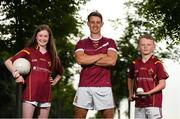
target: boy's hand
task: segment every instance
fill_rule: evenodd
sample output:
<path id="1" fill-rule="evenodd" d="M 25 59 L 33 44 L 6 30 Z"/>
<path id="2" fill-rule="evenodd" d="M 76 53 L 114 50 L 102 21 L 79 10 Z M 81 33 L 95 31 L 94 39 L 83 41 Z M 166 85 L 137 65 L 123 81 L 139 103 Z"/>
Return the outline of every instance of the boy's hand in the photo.
<path id="1" fill-rule="evenodd" d="M 133 95 L 129 95 L 128 99 L 129 101 L 133 101 L 137 98 L 139 97 Z"/>

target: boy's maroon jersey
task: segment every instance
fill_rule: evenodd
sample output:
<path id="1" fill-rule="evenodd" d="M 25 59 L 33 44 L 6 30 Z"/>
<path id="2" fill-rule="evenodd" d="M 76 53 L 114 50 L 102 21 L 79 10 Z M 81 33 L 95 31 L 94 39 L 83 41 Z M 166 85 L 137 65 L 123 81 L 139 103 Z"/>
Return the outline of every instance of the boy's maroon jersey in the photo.
<path id="1" fill-rule="evenodd" d="M 149 91 L 158 85 L 159 81 L 160 80 L 164 80 L 168 78 L 168 75 L 164 68 L 162 64 L 155 56 L 151 56 L 147 62 L 143 63 L 141 58 L 137 58 L 133 63 L 129 70 L 128 76 L 130 79 L 135 80 L 135 90 L 140 87 L 144 89 L 144 92 L 148 92 Z M 145 97 L 141 98 L 138 98 L 136 101 L 135 106 L 138 107 L 153 107 L 151 106 L 157 107 L 161 107 L 162 105 L 162 91 L 160 91 L 150 96 Z"/>
<path id="2" fill-rule="evenodd" d="M 109 87 L 111 86 L 110 75 L 110 67 L 97 66 L 97 65 L 92 64 L 90 65 L 82 65 L 82 69 L 80 75 L 80 81 L 79 86 L 82 87 L 90 87 L 88 86 L 95 87 L 99 87 L 97 86 L 105 87 Z M 89 38 L 82 40 L 79 41 L 76 46 L 75 51 L 75 52 L 80 51 L 78 50 L 84 51 L 85 54 L 90 55 L 94 55 L 102 53 L 107 54 L 107 51 L 110 50 L 114 50 L 116 53 L 116 45 L 114 41 L 114 40 L 107 38 L 103 37 L 99 40 L 98 41 L 94 41 Z"/>
<path id="3" fill-rule="evenodd" d="M 25 48 L 19 52 L 13 57 L 11 59 L 12 62 L 16 60 L 18 58 L 26 58 L 31 64 L 31 69 L 30 73 L 26 76 L 24 76 L 25 80 L 25 84 L 24 86 L 23 93 L 22 97 L 24 101 L 29 101 L 46 102 L 50 102 L 51 100 L 51 85 L 49 77 L 50 79 L 52 69 L 51 62 L 51 57 L 49 53 L 47 52 L 43 54 L 37 49 L 29 48 Z M 56 72 L 61 75 L 63 72 L 63 68 L 59 60 L 58 64 L 56 66 Z"/>

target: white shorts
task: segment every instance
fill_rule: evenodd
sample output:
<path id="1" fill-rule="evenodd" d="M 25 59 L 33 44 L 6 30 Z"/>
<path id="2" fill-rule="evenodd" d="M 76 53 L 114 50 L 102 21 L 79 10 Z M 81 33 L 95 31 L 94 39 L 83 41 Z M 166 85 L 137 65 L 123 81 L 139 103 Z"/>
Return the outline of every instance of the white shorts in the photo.
<path id="1" fill-rule="evenodd" d="M 135 111 L 135 119 L 161 119 L 162 117 L 162 113 L 161 108 L 157 107 L 152 107 L 138 108 L 136 106 Z"/>
<path id="2" fill-rule="evenodd" d="M 47 102 L 46 103 L 42 103 L 35 101 L 24 101 L 25 103 L 29 103 L 37 107 L 50 107 L 51 105 L 51 103 Z"/>
<path id="3" fill-rule="evenodd" d="M 112 91 L 111 87 L 79 87 L 77 90 L 74 100 L 73 104 L 78 107 L 84 108 L 85 109 L 89 109 L 93 110 L 93 109 L 97 110 L 101 110 L 106 109 L 114 108 L 114 101 L 112 93 Z"/>

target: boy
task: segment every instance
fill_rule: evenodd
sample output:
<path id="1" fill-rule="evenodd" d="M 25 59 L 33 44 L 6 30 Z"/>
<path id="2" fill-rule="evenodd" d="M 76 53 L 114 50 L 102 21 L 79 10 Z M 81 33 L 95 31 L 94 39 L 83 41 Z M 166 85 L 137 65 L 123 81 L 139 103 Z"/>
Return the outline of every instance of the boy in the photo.
<path id="1" fill-rule="evenodd" d="M 168 77 L 168 75 L 164 68 L 162 64 L 153 54 L 153 52 L 155 48 L 155 42 L 153 37 L 147 34 L 140 36 L 138 43 L 138 49 L 142 56 L 133 61 L 128 73 L 128 87 L 129 95 L 128 99 L 131 101 L 135 100 L 135 119 L 158 119 L 162 118 L 161 108 L 162 106 L 162 91 L 165 87 L 166 83 L 165 81 Z M 133 96 L 135 92 L 136 96 Z M 142 91 L 140 92 L 137 91 Z"/>

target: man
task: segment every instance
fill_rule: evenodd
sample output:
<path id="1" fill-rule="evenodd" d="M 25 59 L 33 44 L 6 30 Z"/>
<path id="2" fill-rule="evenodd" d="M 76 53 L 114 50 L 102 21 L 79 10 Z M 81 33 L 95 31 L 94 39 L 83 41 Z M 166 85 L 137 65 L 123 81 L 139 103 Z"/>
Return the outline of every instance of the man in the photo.
<path id="1" fill-rule="evenodd" d="M 116 64 L 117 56 L 116 44 L 115 44 L 114 40 L 102 36 L 101 33 L 101 28 L 103 25 L 103 20 L 102 16 L 99 12 L 95 11 L 96 12 L 91 12 L 88 16 L 88 20 L 87 24 L 89 28 L 90 32 L 90 36 L 89 37 L 79 41 L 76 46 L 75 51 L 75 56 L 76 62 L 82 66 L 82 69 L 80 75 L 80 79 L 79 86 L 76 93 L 73 104 L 75 105 L 75 118 L 85 118 L 89 109 L 95 109 L 101 112 L 102 118 L 113 118 L 114 114 L 113 112 L 114 106 L 113 94 L 112 93 L 110 75 L 110 68 Z"/>

